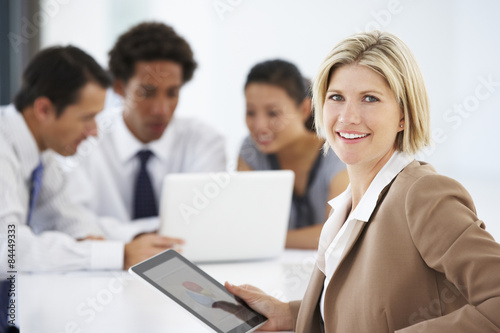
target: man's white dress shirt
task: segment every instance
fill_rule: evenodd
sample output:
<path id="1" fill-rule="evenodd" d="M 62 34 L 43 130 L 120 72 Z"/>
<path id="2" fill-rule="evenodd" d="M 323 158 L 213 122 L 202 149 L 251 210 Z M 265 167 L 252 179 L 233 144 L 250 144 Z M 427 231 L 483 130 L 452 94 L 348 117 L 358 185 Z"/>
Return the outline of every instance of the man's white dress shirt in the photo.
<path id="1" fill-rule="evenodd" d="M 377 174 L 355 209 L 347 217 L 347 214 L 352 204 L 352 195 L 350 186 L 341 194 L 328 202 L 332 208 L 332 213 L 326 222 L 321 233 L 318 252 L 318 259 L 317 264 L 319 269 L 325 274 L 325 278 L 323 290 L 320 302 L 320 308 L 321 314 L 324 320 L 324 300 L 327 287 L 340 262 L 342 255 L 346 249 L 347 243 L 353 230 L 357 220 L 365 222 L 368 222 L 376 206 L 380 194 L 385 187 L 409 164 L 414 160 L 414 157 L 400 152 L 395 152 L 390 159 Z"/>
<path id="2" fill-rule="evenodd" d="M 53 152 L 49 151 L 40 154 L 37 144 L 22 115 L 13 105 L 0 108 L 0 241 L 1 275 L 6 272 L 6 260 L 8 252 L 7 235 L 9 230 L 15 228 L 15 252 L 17 256 L 15 271 L 59 271 L 89 269 L 121 269 L 123 265 L 123 256 L 124 246 L 122 242 L 110 241 L 76 241 L 75 239 L 93 235 L 102 235 L 101 229 L 87 209 L 71 200 L 68 194 L 67 179 L 61 170 Z M 42 185 L 29 227 L 27 223 L 27 216 L 29 208 L 31 174 L 41 160 L 44 165 Z"/>
<path id="3" fill-rule="evenodd" d="M 131 221 L 133 212 L 134 183 L 140 166 L 139 158 L 135 155 L 141 150 L 148 149 L 154 152 L 147 165 L 154 189 L 158 208 L 163 179 L 168 173 L 205 172 L 217 172 L 226 170 L 225 139 L 210 126 L 196 119 L 180 118 L 173 117 L 161 138 L 147 144 L 140 142 L 128 129 L 123 119 L 122 110 L 118 109 L 106 110 L 98 118 L 99 138 L 88 140 L 76 156 L 66 162 L 69 168 L 73 167 L 75 193 L 80 196 L 87 207 L 99 216 L 100 225 L 108 238 L 130 241 L 138 233 L 155 231 L 159 225 L 157 217 Z"/>

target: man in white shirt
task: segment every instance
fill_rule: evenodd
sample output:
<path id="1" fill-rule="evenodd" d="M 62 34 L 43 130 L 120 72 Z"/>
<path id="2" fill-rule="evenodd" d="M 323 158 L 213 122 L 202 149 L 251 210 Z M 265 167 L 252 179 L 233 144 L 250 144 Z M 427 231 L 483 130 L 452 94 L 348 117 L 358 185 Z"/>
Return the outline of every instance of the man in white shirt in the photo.
<path id="1" fill-rule="evenodd" d="M 96 214 L 107 237 L 127 241 L 139 234 L 153 232 L 158 228 L 159 197 L 164 176 L 170 173 L 224 171 L 226 166 L 224 138 L 211 127 L 196 119 L 186 119 L 174 117 L 181 87 L 192 78 L 196 66 L 191 49 L 187 42 L 170 27 L 160 23 L 148 23 L 136 25 L 120 36 L 110 53 L 109 68 L 114 77 L 113 90 L 123 98 L 123 106 L 116 110 L 106 110 L 100 119 L 99 138 L 88 144 L 88 148 L 70 164 L 80 166 L 74 170 L 75 177 L 80 177 L 78 188 L 88 207 Z M 174 239 L 171 244 L 179 244 Z"/>
<path id="2" fill-rule="evenodd" d="M 37 54 L 23 74 L 23 86 L 15 99 L 14 104 L 0 109 L 0 250 L 1 263 L 0 277 L 11 276 L 10 273 L 20 271 L 62 271 L 86 269 L 124 269 L 168 248 L 167 239 L 156 235 L 138 238 L 129 243 L 103 240 L 102 231 L 91 212 L 71 199 L 66 176 L 55 159 L 55 153 L 66 156 L 75 154 L 80 143 L 90 136 L 95 136 L 97 132 L 95 116 L 103 109 L 106 91 L 111 82 L 104 70 L 86 53 L 73 46 L 48 48 Z"/>

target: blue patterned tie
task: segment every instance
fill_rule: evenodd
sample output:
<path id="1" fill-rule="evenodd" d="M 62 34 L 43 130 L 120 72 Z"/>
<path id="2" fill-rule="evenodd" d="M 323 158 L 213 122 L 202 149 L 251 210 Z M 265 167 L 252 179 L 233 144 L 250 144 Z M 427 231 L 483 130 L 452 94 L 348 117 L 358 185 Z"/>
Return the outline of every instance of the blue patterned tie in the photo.
<path id="1" fill-rule="evenodd" d="M 153 188 L 150 176 L 147 170 L 147 163 L 152 154 L 151 150 L 140 150 L 137 155 L 140 160 L 140 167 L 135 184 L 134 199 L 134 206 L 133 219 L 149 217 L 158 215 L 158 212 Z"/>
<path id="2" fill-rule="evenodd" d="M 31 178 L 31 186 L 30 195 L 29 208 L 27 220 L 27 224 L 29 225 L 31 221 L 31 217 L 37 202 L 40 189 L 41 189 L 43 175 L 43 171 L 44 167 L 41 161 L 40 162 L 37 167 L 36 167 L 32 173 Z"/>

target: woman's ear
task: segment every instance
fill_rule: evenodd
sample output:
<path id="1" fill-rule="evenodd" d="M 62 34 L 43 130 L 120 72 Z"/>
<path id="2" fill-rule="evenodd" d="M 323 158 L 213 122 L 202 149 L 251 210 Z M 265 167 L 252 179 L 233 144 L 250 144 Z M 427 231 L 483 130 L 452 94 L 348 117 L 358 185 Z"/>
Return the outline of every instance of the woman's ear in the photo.
<path id="1" fill-rule="evenodd" d="M 400 131 L 404 130 L 405 124 L 405 118 L 401 118 L 399 124 L 399 131 Z"/>
<path id="2" fill-rule="evenodd" d="M 309 118 L 311 116 L 312 110 L 312 102 L 310 98 L 308 97 L 306 97 L 302 103 L 300 105 L 303 121 L 306 122 Z"/>

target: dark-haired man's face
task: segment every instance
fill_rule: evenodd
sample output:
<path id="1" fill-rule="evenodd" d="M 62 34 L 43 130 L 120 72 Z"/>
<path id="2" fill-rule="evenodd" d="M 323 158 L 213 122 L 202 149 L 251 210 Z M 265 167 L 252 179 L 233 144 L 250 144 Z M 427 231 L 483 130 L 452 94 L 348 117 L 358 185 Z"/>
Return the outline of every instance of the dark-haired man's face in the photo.
<path id="1" fill-rule="evenodd" d="M 180 89 L 182 85 L 182 66 L 177 63 L 169 61 L 159 60 L 160 61 L 140 62 L 136 63 L 134 75 L 125 85 L 122 81 L 115 82 L 115 91 L 124 98 L 124 111 L 123 115 L 125 123 L 134 136 L 143 143 L 147 143 L 158 139 L 162 136 L 172 117 L 176 108 L 178 102 Z"/>
<path id="2" fill-rule="evenodd" d="M 51 149 L 63 156 L 69 156 L 75 154 L 79 145 L 90 135 L 97 136 L 97 128 L 95 120 L 95 116 L 103 109 L 106 95 L 106 90 L 96 83 L 90 82 L 85 85 L 80 91 L 78 101 L 66 107 L 60 116 L 56 117 L 54 109 L 52 119 L 48 121 L 47 125 L 44 129 L 43 141 L 41 146 L 42 150 L 47 149 Z"/>

